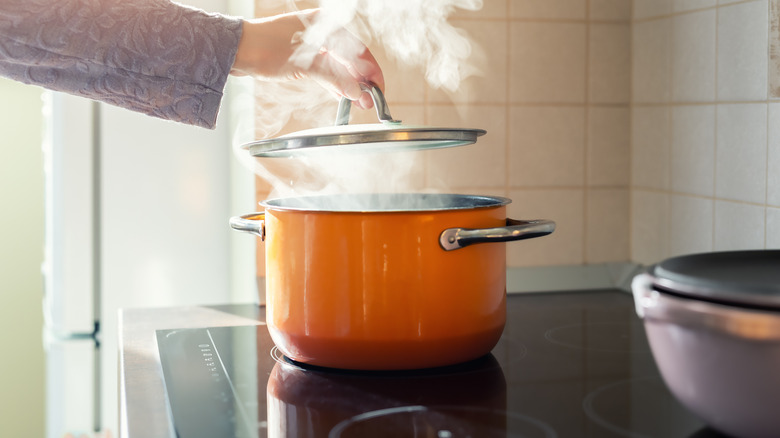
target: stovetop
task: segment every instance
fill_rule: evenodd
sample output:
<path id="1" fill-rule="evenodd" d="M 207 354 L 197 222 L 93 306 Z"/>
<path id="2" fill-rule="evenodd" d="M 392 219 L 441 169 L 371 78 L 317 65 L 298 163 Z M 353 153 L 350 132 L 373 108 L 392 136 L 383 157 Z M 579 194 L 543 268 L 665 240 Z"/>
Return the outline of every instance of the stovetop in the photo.
<path id="1" fill-rule="evenodd" d="M 592 292 L 513 294 L 507 299 L 507 323 L 503 336 L 490 354 L 472 362 L 444 368 L 399 372 L 354 372 L 303 366 L 285 359 L 273 345 L 265 325 L 157 331 L 157 338 L 168 401 L 178 438 L 223 437 L 427 437 L 444 438 L 467 437 L 720 437 L 679 404 L 667 389 L 655 365 L 641 322 L 636 316 L 631 295 L 620 291 L 596 291 Z"/>

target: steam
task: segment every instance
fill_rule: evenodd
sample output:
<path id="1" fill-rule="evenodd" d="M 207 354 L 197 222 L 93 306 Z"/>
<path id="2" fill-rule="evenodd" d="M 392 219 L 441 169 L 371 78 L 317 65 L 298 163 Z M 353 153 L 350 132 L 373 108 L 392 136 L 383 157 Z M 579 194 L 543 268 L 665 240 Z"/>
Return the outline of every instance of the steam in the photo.
<path id="1" fill-rule="evenodd" d="M 463 79 L 476 73 L 476 69 L 467 62 L 471 52 L 471 44 L 467 35 L 449 23 L 448 18 L 457 9 L 476 11 L 482 8 L 483 0 L 320 0 L 321 13 L 317 20 L 306 31 L 303 40 L 316 48 L 332 41 L 331 37 L 341 28 L 350 28 L 365 42 L 375 41 L 385 48 L 388 54 L 404 65 L 422 68 L 425 72 L 425 79 L 431 87 L 455 91 Z M 341 46 L 342 53 L 356 52 L 358 48 Z"/>
<path id="2" fill-rule="evenodd" d="M 361 38 L 370 39 L 372 35 L 390 55 L 404 65 L 420 67 L 425 71 L 425 78 L 428 84 L 435 88 L 443 88 L 451 92 L 456 90 L 463 79 L 476 73 L 476 69 L 467 62 L 471 52 L 471 44 L 465 32 L 454 27 L 448 21 L 449 16 L 457 9 L 475 11 L 482 8 L 483 0 L 394 0 L 390 1 L 362 0 L 322 0 L 321 5 L 325 11 L 324 20 L 329 21 L 332 14 L 340 19 L 339 24 L 349 27 L 348 18 L 363 25 L 357 33 Z M 345 3 L 352 4 L 349 8 L 341 7 Z"/>
<path id="3" fill-rule="evenodd" d="M 372 48 L 382 48 L 390 60 L 422 72 L 428 86 L 454 93 L 465 78 L 478 73 L 477 69 L 468 63 L 473 49 L 467 35 L 448 22 L 450 15 L 458 9 L 474 11 L 482 8 L 482 0 L 319 0 L 320 12 L 301 37 L 304 42 L 303 49 L 293 55 L 292 61 L 304 65 L 311 62 L 316 53 L 312 48 L 340 44 L 338 52 L 345 56 L 358 56 L 362 47 L 342 46 L 349 40 L 337 39 L 341 29 L 347 29 Z M 270 197 L 289 197 L 328 193 L 359 193 L 431 191 L 424 179 L 425 164 L 421 152 L 402 152 L 370 154 L 343 154 L 325 153 L 292 158 L 251 158 L 246 150 L 237 150 L 243 141 L 236 143 L 235 153 L 242 163 L 273 188 Z M 284 82 L 255 81 L 254 104 L 255 121 L 254 138 L 263 139 L 311 128 L 333 125 L 335 119 L 337 103 L 332 94 L 314 81 L 304 80 Z M 286 10 L 297 10 L 297 0 L 286 0 Z M 236 134 L 247 141 L 247 131 Z M 423 120 L 415 120 L 408 124 L 422 124 Z M 392 100 L 391 89 L 387 99 Z"/>

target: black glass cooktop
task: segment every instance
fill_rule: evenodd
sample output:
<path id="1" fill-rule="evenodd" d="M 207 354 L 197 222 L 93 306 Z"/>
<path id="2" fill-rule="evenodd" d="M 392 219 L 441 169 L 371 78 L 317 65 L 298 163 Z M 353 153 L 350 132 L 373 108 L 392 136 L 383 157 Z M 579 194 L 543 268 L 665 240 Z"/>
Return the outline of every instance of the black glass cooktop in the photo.
<path id="1" fill-rule="evenodd" d="M 491 354 L 472 362 L 444 368 L 398 372 L 358 372 L 306 367 L 290 362 L 276 350 L 264 325 L 157 331 L 157 338 L 168 399 L 178 438 L 251 437 L 420 437 L 443 438 L 468 437 L 687 437 L 706 438 L 723 437 L 705 426 L 674 399 L 656 369 L 641 321 L 636 317 L 631 295 L 620 291 L 523 294 L 510 295 L 507 301 L 508 319 L 503 336 Z"/>

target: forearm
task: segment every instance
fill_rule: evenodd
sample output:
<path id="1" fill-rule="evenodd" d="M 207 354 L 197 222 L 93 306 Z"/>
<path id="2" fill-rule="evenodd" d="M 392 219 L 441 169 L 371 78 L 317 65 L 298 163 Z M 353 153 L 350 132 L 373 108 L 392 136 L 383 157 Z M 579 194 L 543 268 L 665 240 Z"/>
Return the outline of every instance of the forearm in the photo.
<path id="1" fill-rule="evenodd" d="M 104 0 L 88 2 L 67 0 L 2 0 L 0 4 L 0 74 L 17 80 L 95 99 L 159 117 L 210 128 L 214 127 L 226 80 L 232 66 L 242 29 L 241 20 L 202 12 L 163 0 Z"/>

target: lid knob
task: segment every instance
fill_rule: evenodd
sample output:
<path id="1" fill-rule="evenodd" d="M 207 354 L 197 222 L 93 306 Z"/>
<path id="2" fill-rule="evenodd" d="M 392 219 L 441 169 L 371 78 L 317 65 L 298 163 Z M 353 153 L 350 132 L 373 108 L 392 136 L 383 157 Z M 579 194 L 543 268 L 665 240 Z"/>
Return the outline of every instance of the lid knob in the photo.
<path id="1" fill-rule="evenodd" d="M 391 115 L 384 96 L 379 87 L 372 83 L 360 83 L 361 90 L 370 94 L 374 103 L 374 107 L 379 121 L 385 123 L 400 124 L 401 120 L 395 120 Z M 339 104 L 336 117 L 335 126 L 341 126 L 349 124 L 351 105 L 351 100 L 345 97 L 342 97 Z"/>

